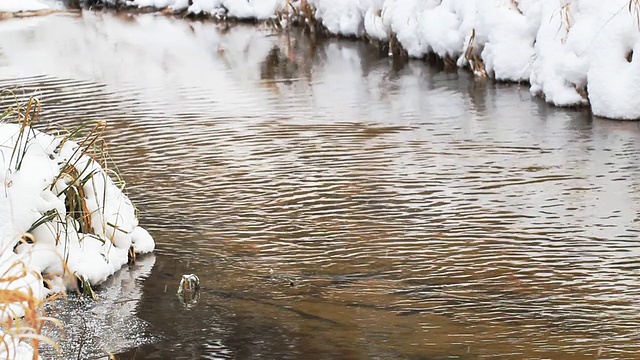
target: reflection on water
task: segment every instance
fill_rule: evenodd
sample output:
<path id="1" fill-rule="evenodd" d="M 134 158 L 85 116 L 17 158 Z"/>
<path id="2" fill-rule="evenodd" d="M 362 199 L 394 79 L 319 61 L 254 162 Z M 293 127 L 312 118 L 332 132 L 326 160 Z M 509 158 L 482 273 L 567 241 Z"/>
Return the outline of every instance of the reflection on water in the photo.
<path id="1" fill-rule="evenodd" d="M 47 312 L 60 320 L 65 325 L 62 329 L 57 326 L 52 326 L 46 330 L 45 334 L 57 342 L 61 348 L 59 354 L 49 347 L 44 347 L 41 354 L 44 358 L 85 359 L 104 357 L 108 354 L 120 352 L 132 348 L 159 341 L 159 336 L 149 333 L 148 324 L 134 316 L 142 295 L 142 280 L 148 277 L 155 263 L 156 257 L 153 254 L 139 258 L 136 264 L 124 268 L 108 279 L 96 292 L 99 302 L 73 294 L 66 297 L 57 299 L 47 305 Z"/>
<path id="2" fill-rule="evenodd" d="M 276 358 L 280 359 L 505 358 L 631 358 L 640 351 L 640 264 L 638 243 L 640 199 L 640 125 L 594 119 L 585 111 L 552 109 L 516 85 L 501 85 L 418 63 L 396 64 L 365 43 L 331 40 L 313 46 L 300 35 L 282 36 L 262 29 L 178 20 L 152 15 L 133 17 L 86 13 L 81 17 L 53 17 L 0 21 L 0 87 L 18 87 L 21 98 L 36 90 L 44 104 L 43 120 L 73 126 L 87 119 L 109 120 L 108 144 L 147 226 L 158 240 L 157 261 L 142 289 L 139 307 L 129 310 L 150 324 L 149 330 L 164 340 L 146 346 L 129 345 L 122 358 Z M 199 301 L 186 307 L 175 294 L 181 274 L 197 273 L 203 281 Z"/>

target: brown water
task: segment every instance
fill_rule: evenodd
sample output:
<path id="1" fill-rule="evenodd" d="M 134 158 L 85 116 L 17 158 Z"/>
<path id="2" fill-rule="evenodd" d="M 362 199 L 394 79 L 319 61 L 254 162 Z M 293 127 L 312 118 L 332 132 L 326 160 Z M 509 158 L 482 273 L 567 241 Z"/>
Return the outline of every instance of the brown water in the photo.
<path id="1" fill-rule="evenodd" d="M 155 236 L 158 246 L 149 276 L 131 275 L 134 291 L 122 292 L 119 310 L 137 318 L 158 341 L 145 345 L 117 340 L 94 347 L 92 354 L 118 350 L 121 359 L 320 359 L 639 358 L 640 348 L 640 124 L 594 119 L 584 110 L 553 109 L 529 94 L 526 86 L 496 84 L 415 61 L 403 66 L 378 53 L 376 48 L 359 42 L 332 40 L 313 45 L 298 33 L 289 37 L 249 26 L 225 26 L 148 15 L 133 17 L 85 13 L 80 15 L 0 21 L 0 87 L 18 88 L 21 99 L 35 90 L 43 102 L 43 120 L 72 127 L 85 120 L 107 119 L 109 150 L 128 184 L 130 196 L 141 210 L 141 223 Z M 182 303 L 175 293 L 181 274 L 196 273 L 203 281 L 200 296 L 191 303 Z"/>

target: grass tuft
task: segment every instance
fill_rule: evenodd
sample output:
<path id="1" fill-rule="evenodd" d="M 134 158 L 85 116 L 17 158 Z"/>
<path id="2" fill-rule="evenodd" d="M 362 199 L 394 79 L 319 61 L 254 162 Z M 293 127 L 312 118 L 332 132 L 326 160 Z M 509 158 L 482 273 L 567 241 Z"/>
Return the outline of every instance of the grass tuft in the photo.
<path id="1" fill-rule="evenodd" d="M 63 264 L 64 273 L 60 275 L 74 277 L 77 291 L 81 294 L 98 300 L 88 279 L 84 276 L 70 272 L 66 265 L 66 261 L 69 255 L 65 233 L 72 231 L 93 237 L 95 232 L 91 222 L 92 214 L 87 207 L 86 186 L 98 172 L 89 168 L 90 161 L 81 166 L 81 158 L 86 155 L 105 167 L 110 159 L 102 136 L 106 127 L 106 122 L 102 121 L 94 125 L 79 142 L 65 163 L 60 164 L 60 171 L 47 188 L 65 200 L 66 217 L 55 209 L 46 210 L 27 230 L 25 236 L 17 240 L 15 246 L 5 251 L 14 251 L 22 244 L 32 244 L 37 241 L 31 233 L 43 225 L 55 236 L 57 246 L 63 240 L 65 256 L 60 259 Z M 48 344 L 59 352 L 59 346 L 49 338 L 43 335 L 45 324 L 51 323 L 62 328 L 60 321 L 45 315 L 42 304 L 55 298 L 39 299 L 28 286 L 23 286 L 26 278 L 32 279 L 36 277 L 48 287 L 48 275 L 29 271 L 27 265 L 22 262 L 13 263 L 5 274 L 0 274 L 0 314 L 6 315 L 4 321 L 0 322 L 0 360 L 5 356 L 12 359 L 15 355 L 16 347 L 27 342 L 34 351 L 34 359 L 38 359 L 38 349 L 43 344 Z M 27 155 L 28 150 L 37 133 L 33 128 L 39 116 L 41 107 L 38 99 L 31 99 L 25 106 L 17 105 L 1 113 L 0 121 L 18 123 L 19 127 L 16 144 L 11 151 L 11 156 L 8 169 L 12 172 L 19 172 Z M 83 132 L 82 126 L 71 132 L 56 135 L 61 139 L 55 153 L 59 153 L 70 138 Z M 123 188 L 125 182 L 117 175 L 116 184 Z M 63 189 L 55 186 L 60 180 L 64 181 Z M 14 315 L 22 313 L 25 315 L 18 318 Z M 109 174 L 117 174 L 117 171 L 110 170 Z M 95 237 L 102 241 L 102 237 Z"/>
<path id="2" fill-rule="evenodd" d="M 487 78 L 487 73 L 479 51 L 478 50 L 475 45 L 476 33 L 474 28 L 469 39 L 466 51 L 464 55 L 471 69 L 476 76 L 483 78 Z"/>
<path id="3" fill-rule="evenodd" d="M 633 17 L 639 30 L 640 30 L 640 0 L 629 0 L 628 10 Z"/>
<path id="4" fill-rule="evenodd" d="M 17 119 L 17 123 L 20 125 L 20 129 L 17 135 L 17 139 L 10 158 L 9 167 L 14 169 L 15 171 L 19 171 L 30 145 L 30 141 L 35 137 L 35 133 L 32 129 L 33 124 L 38 120 L 41 107 L 40 103 L 36 98 L 31 98 L 24 109 L 19 103 L 15 108 L 10 108 L 3 114 L 2 118 L 3 120 L 12 116 L 13 114 Z"/>

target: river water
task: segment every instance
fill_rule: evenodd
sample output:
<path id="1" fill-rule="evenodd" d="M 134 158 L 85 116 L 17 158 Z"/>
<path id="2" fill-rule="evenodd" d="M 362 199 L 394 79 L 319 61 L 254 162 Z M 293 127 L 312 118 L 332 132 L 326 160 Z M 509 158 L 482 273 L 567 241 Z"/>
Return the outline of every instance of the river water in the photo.
<path id="1" fill-rule="evenodd" d="M 328 40 L 314 44 L 297 31 L 287 36 L 264 27 L 214 24 L 152 15 L 130 16 L 88 13 L 0 21 L 0 87 L 13 89 L 21 100 L 35 92 L 43 102 L 42 122 L 72 128 L 87 120 L 108 120 L 106 137 L 111 156 L 127 182 L 129 195 L 140 210 L 141 222 L 157 240 L 157 251 L 98 291 L 104 303 L 76 307 L 65 323 L 98 324 L 82 331 L 83 347 L 70 329 L 62 357 L 89 358 L 117 352 L 119 359 L 328 359 L 635 358 L 640 351 L 640 124 L 595 119 L 584 109 L 556 109 L 531 96 L 526 85 L 499 84 L 419 61 L 402 64 L 380 54 L 375 46 L 348 40 Z M 185 301 L 176 296 L 180 276 L 191 273 L 199 275 L 202 287 L 198 297 Z"/>

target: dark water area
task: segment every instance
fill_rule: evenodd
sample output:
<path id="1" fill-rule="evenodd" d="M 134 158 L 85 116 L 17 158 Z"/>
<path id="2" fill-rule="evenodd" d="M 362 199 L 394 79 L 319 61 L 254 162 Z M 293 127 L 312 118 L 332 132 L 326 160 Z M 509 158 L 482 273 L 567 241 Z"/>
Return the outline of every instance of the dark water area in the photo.
<path id="1" fill-rule="evenodd" d="M 100 290 L 107 304 L 80 307 L 81 314 L 98 325 L 81 336 L 109 340 L 88 343 L 83 351 L 70 345 L 64 358 L 80 351 L 86 359 L 116 352 L 118 359 L 531 359 L 637 358 L 640 351 L 640 123 L 599 120 L 583 109 L 555 109 L 529 94 L 527 85 L 499 84 L 418 61 L 401 64 L 379 53 L 375 46 L 348 40 L 328 40 L 315 44 L 298 32 L 287 35 L 252 26 L 229 26 L 149 15 L 130 16 L 89 13 L 0 21 L 0 88 L 13 88 L 20 99 L 36 93 L 43 104 L 42 123 L 73 128 L 87 120 L 108 120 L 106 138 L 111 156 L 127 183 L 129 195 L 140 210 L 141 223 L 156 237 L 157 251 L 144 270 L 125 269 L 118 280 Z M 175 295 L 182 274 L 198 274 L 202 289 L 197 297 L 187 302 Z M 137 342 L 131 334 L 147 334 Z M 64 321 L 75 327 L 72 315 Z"/>

